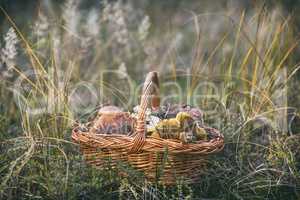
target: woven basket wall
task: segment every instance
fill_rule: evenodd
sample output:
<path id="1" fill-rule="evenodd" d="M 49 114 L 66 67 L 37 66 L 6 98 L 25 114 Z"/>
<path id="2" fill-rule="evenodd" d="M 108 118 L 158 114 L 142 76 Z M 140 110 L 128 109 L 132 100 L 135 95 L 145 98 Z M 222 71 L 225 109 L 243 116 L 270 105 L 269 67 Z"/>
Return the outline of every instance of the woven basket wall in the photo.
<path id="1" fill-rule="evenodd" d="M 73 140 L 78 143 L 87 163 L 100 168 L 103 167 L 108 160 L 114 168 L 119 161 L 127 162 L 135 169 L 143 172 L 149 181 L 154 181 L 158 180 L 164 184 L 175 184 L 178 179 L 183 179 L 187 182 L 192 183 L 199 181 L 202 173 L 205 168 L 207 156 L 213 153 L 216 153 L 222 150 L 224 145 L 224 137 L 218 130 L 208 127 L 204 127 L 207 132 L 214 137 L 208 141 L 199 141 L 195 143 L 185 144 L 179 140 L 171 139 L 166 139 L 150 137 L 146 137 L 145 124 L 145 112 L 149 101 L 149 97 L 153 92 L 152 88 L 153 83 L 149 77 L 146 80 L 141 102 L 136 128 L 135 134 L 130 136 L 125 134 L 115 134 L 111 135 L 103 134 L 96 134 L 89 132 L 81 132 L 79 127 L 73 128 L 72 136 Z"/>

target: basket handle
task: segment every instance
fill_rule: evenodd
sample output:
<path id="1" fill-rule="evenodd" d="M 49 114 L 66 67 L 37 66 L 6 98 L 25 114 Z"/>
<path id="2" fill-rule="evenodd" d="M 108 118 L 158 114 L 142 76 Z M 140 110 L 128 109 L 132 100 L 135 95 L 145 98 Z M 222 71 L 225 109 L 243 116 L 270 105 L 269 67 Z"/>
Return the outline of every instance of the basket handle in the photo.
<path id="1" fill-rule="evenodd" d="M 151 105 L 152 109 L 158 109 L 160 105 L 159 90 L 159 88 L 158 73 L 154 71 L 148 73 L 145 80 L 142 93 L 141 100 L 138 113 L 136 129 L 135 128 L 135 133 L 132 146 L 129 152 L 131 153 L 135 153 L 139 151 L 144 145 L 146 136 L 146 127 L 145 120 L 146 116 L 146 111 L 149 105 L 150 100 L 151 98 Z"/>

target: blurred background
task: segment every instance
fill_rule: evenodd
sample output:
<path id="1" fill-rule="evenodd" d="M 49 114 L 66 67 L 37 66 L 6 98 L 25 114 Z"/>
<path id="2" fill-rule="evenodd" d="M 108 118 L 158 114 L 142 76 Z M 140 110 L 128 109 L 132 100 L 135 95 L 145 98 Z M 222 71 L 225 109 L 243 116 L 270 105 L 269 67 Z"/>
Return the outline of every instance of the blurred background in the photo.
<path id="1" fill-rule="evenodd" d="M 299 37 L 300 19 L 299 15 L 300 1 L 295 0 L 279 1 L 222 0 L 218 1 L 198 0 L 133 1 L 69 0 L 65 1 L 51 0 L 36 1 L 24 0 L 0 0 L 0 7 L 0 139 L 1 143 L 0 158 L 0 198 L 7 199 L 112 199 L 293 199 L 300 199 L 300 125 L 299 110 L 300 106 Z M 192 104 L 201 108 L 204 112 L 205 123 L 220 130 L 225 136 L 226 144 L 223 152 L 209 159 L 209 164 L 200 183 L 192 185 L 180 183 L 175 187 L 167 188 L 158 184 L 145 184 L 144 179 L 138 175 L 122 179 L 111 170 L 97 170 L 85 164 L 77 146 L 70 139 L 72 124 L 76 122 L 84 123 L 91 118 L 102 104 L 109 102 L 130 111 L 139 101 L 141 85 L 148 71 L 159 71 L 161 82 L 161 94 L 167 102 Z"/>

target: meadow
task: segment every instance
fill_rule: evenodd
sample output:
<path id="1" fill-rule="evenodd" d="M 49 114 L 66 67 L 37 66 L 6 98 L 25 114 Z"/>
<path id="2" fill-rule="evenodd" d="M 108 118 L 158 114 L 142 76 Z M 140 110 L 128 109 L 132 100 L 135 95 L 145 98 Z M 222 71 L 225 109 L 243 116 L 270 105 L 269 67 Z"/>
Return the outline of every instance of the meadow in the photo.
<path id="1" fill-rule="evenodd" d="M 208 200 L 261 199 L 300 200 L 300 171 L 299 82 L 299 35 L 297 31 L 295 16 L 279 6 L 256 5 L 250 9 L 227 7 L 210 6 L 204 11 L 192 10 L 193 6 L 199 7 L 197 1 L 186 3 L 188 9 L 180 9 L 181 3 L 171 12 L 164 4 L 132 1 L 102 1 L 94 7 L 85 2 L 68 0 L 62 4 L 42 3 L 26 26 L 20 26 L 15 17 L 4 8 L 0 7 L 4 19 L 0 31 L 0 199 L 203 199 Z M 201 108 L 204 112 L 204 123 L 218 129 L 225 135 L 225 145 L 224 150 L 208 158 L 208 165 L 198 183 L 190 184 L 180 181 L 172 187 L 146 181 L 142 174 L 127 166 L 120 166 L 120 170 L 129 173 L 130 177 L 119 177 L 116 171 L 108 168 L 98 169 L 86 164 L 78 147 L 70 137 L 73 124 L 87 122 L 102 105 L 108 102 L 130 110 L 139 103 L 140 91 L 146 73 L 155 70 L 160 74 L 162 102 L 184 102 Z"/>

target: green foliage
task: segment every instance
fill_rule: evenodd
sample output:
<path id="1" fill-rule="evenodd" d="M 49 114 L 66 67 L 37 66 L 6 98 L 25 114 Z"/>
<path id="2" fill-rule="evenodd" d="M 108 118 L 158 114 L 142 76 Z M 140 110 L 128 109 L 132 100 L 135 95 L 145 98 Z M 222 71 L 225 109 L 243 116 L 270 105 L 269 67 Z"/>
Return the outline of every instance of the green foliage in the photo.
<path id="1" fill-rule="evenodd" d="M 290 83 L 299 68 L 295 63 L 296 58 L 293 53 L 300 39 L 296 37 L 289 17 L 283 19 L 277 11 L 267 11 L 263 9 L 253 10 L 253 14 L 243 11 L 237 19 L 223 14 L 217 20 L 214 15 L 194 16 L 183 27 L 182 20 L 174 26 L 173 34 L 165 34 L 158 28 L 150 29 L 147 23 L 147 16 L 140 10 L 134 13 L 132 5 L 120 1 L 110 4 L 104 3 L 101 16 L 97 15 L 100 21 L 87 27 L 83 12 L 75 9 L 81 19 L 65 17 L 74 12 L 72 3 L 63 11 L 66 16 L 53 22 L 46 18 L 43 23 L 48 23 L 48 28 L 38 34 L 31 31 L 27 39 L 8 15 L 6 16 L 20 38 L 21 61 L 11 66 L 14 72 L 13 77 L 7 78 L 1 77 L 0 92 L 0 199 L 202 199 L 300 199 L 300 136 L 283 125 L 288 119 L 289 102 L 281 100 L 294 98 L 300 86 Z M 99 76 L 103 71 L 112 69 L 128 73 L 133 79 L 131 84 L 136 87 L 146 71 L 156 69 L 163 75 L 162 83 L 172 80 L 184 89 L 180 96 L 176 96 L 171 100 L 189 102 L 191 97 L 200 94 L 205 96 L 195 103 L 205 111 L 205 123 L 219 129 L 225 136 L 226 144 L 223 152 L 208 158 L 208 164 L 198 184 L 187 184 L 181 180 L 174 186 L 164 186 L 157 183 L 150 183 L 138 172 L 126 163 L 119 163 L 117 169 L 112 169 L 109 165 L 102 168 L 96 168 L 86 165 L 77 145 L 71 141 L 71 125 L 78 119 L 83 122 L 95 114 L 97 107 L 108 99 L 119 105 L 131 107 L 137 104 L 138 98 L 127 91 L 127 80 L 114 73 L 103 78 Z M 19 101 L 11 101 L 16 93 L 14 84 L 19 77 L 23 77 L 22 88 L 28 89 L 19 94 Z M 162 92 L 165 96 L 172 95 L 174 85 L 162 85 Z M 77 96 L 73 94 L 75 85 L 79 91 L 83 101 L 75 101 Z M 91 94 L 86 92 L 89 88 L 103 88 L 104 89 Z M 34 74 L 33 78 L 28 74 L 26 64 L 30 65 Z M 125 104 L 130 95 L 136 97 L 129 105 Z M 96 102 L 88 101 L 99 96 L 104 98 Z M 88 84 L 82 88 L 77 85 L 80 81 Z M 28 108 L 40 111 L 40 113 L 29 113 Z M 209 31 L 215 23 L 220 29 Z M 208 84 L 197 87 L 199 83 L 209 82 L 214 84 Z M 164 166 L 159 166 L 158 171 L 162 175 Z M 72 30 L 75 19 L 78 27 Z M 208 36 L 214 32 L 218 32 L 212 38 Z M 201 20 L 209 22 L 202 25 Z M 137 37 L 142 30 L 142 37 Z M 128 174 L 120 177 L 120 173 Z M 119 27 L 115 30 L 117 21 Z"/>

